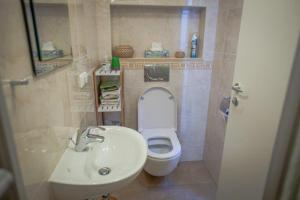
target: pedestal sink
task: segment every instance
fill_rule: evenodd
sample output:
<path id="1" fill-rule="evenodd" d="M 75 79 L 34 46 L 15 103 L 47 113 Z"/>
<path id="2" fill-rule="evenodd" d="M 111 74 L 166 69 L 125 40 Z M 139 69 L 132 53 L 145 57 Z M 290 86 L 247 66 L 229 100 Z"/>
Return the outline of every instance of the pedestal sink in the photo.
<path id="1" fill-rule="evenodd" d="M 88 150 L 81 152 L 74 151 L 74 146 L 70 145 L 65 151 L 57 165 L 49 180 L 55 196 L 57 200 L 64 200 L 68 199 L 77 200 L 82 200 L 100 196 L 105 193 L 108 193 L 117 190 L 126 185 L 136 178 L 143 168 L 147 155 L 147 147 L 144 139 L 137 131 L 123 127 L 111 127 L 105 126 L 106 130 L 104 131 L 100 131 L 99 134 L 105 137 L 104 143 L 92 143 L 88 145 Z"/>

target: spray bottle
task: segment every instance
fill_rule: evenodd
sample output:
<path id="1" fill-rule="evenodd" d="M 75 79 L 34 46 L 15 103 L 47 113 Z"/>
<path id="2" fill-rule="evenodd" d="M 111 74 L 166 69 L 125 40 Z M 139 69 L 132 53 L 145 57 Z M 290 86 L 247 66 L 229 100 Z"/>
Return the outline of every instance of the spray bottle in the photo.
<path id="1" fill-rule="evenodd" d="M 193 33 L 191 43 L 191 58 L 197 58 L 198 56 L 198 38 L 197 33 Z"/>

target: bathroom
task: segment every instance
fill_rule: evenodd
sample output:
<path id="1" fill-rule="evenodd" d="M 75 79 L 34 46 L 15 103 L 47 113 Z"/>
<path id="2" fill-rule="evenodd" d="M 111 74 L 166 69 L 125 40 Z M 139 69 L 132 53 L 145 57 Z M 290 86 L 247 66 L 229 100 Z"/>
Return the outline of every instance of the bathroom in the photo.
<path id="1" fill-rule="evenodd" d="M 0 165 L 13 173 L 14 181 L 10 180 L 12 187 L 2 199 L 54 200 L 71 199 L 77 200 L 126 199 L 214 200 L 267 199 L 274 194 L 272 177 L 273 156 L 280 136 L 281 118 L 286 108 L 284 104 L 287 100 L 292 74 L 300 28 L 300 3 L 294 0 L 284 2 L 228 0 L 25 0 L 4 0 L 0 2 L 1 26 L 1 83 L 0 98 L 1 118 L 0 143 L 1 148 Z M 80 147 L 80 135 L 88 134 L 94 132 L 87 149 Z M 105 103 L 104 92 L 110 97 Z M 101 169 L 92 169 L 98 163 Z M 278 7 L 283 12 L 277 13 Z M 263 101 L 270 98 L 272 102 Z"/>

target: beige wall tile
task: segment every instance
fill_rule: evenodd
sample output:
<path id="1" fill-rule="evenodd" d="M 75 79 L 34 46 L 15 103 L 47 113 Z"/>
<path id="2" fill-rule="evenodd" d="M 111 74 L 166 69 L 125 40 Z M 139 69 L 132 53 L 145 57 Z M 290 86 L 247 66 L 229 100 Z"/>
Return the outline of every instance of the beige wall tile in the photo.
<path id="1" fill-rule="evenodd" d="M 222 156 L 225 134 L 226 124 L 219 110 L 219 106 L 223 97 L 231 96 L 231 86 L 233 78 L 233 74 L 238 41 L 243 0 L 222 0 L 219 5 L 219 9 L 217 31 L 215 54 L 214 58 L 211 84 L 210 101 L 208 111 L 205 143 L 204 152 L 204 161 L 215 182 L 218 182 L 218 180 Z"/>
<path id="2" fill-rule="evenodd" d="M 110 0 L 103 0 L 99 1 L 96 1 L 96 16 L 97 22 L 96 26 L 97 30 L 97 35 L 98 39 L 97 46 L 99 57 L 101 61 L 112 58 L 111 57 L 112 52 L 111 39 L 111 27 Z"/>

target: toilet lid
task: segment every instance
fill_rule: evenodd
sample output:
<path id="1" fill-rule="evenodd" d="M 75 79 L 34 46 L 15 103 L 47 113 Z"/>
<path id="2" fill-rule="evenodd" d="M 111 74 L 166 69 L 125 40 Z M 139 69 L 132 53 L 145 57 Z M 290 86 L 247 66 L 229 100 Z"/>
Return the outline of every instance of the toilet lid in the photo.
<path id="1" fill-rule="evenodd" d="M 142 96 L 140 96 L 138 104 L 138 128 L 140 132 L 146 129 L 154 129 L 158 128 L 169 129 L 177 130 L 177 121 L 176 104 L 175 99 L 171 92 L 164 88 L 160 87 L 156 87 L 148 89 L 144 92 Z"/>

